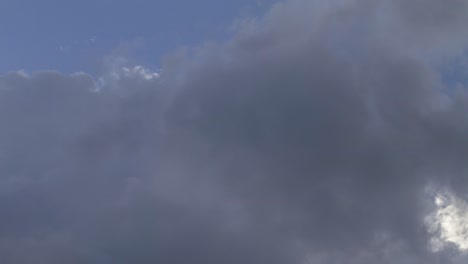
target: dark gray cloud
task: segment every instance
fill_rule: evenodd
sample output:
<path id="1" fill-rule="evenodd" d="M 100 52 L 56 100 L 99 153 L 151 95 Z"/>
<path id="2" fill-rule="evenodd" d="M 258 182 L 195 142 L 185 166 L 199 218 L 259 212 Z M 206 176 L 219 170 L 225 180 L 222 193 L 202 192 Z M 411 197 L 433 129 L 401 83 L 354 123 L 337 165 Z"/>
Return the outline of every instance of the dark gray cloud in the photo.
<path id="1" fill-rule="evenodd" d="M 220 44 L 211 44 L 189 51 L 168 55 L 158 76 L 146 70 L 118 64 L 99 80 L 82 73 L 68 76 L 54 72 L 40 72 L 27 76 L 22 73 L 7 73 L 0 78 L 0 263 L 313 263 L 322 264 L 345 263 L 463 263 L 465 256 L 453 245 L 440 252 L 429 251 L 430 234 L 424 224 L 432 207 L 430 189 L 446 188 L 463 200 L 468 186 L 466 161 L 468 157 L 467 93 L 460 84 L 455 92 L 443 82 L 440 67 L 459 56 L 467 45 L 464 23 L 468 18 L 467 1 L 370 1 L 360 0 L 312 1 L 293 0 L 278 3 L 263 17 L 240 23 L 232 39 Z"/>

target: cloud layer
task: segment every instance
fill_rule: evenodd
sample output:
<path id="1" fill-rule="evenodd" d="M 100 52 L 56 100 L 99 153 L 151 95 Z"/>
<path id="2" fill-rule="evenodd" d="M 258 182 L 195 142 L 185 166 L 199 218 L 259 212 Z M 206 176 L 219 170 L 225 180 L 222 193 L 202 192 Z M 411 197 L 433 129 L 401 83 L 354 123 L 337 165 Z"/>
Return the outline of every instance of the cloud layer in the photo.
<path id="1" fill-rule="evenodd" d="M 370 263 L 464 263 L 463 248 L 447 244 L 443 250 L 431 252 L 432 236 L 448 234 L 440 217 L 427 229 L 428 216 L 441 205 L 432 203 L 442 188 L 462 205 L 468 185 L 467 169 L 468 149 L 467 96 L 462 78 L 456 86 L 447 84 L 443 70 L 464 57 L 467 42 L 468 2 L 463 0 L 431 1 L 408 0 L 396 1 L 337 0 L 329 1 L 290 0 L 274 4 L 265 16 L 240 22 L 233 37 L 225 42 L 168 54 L 158 75 L 140 66 L 122 65 L 97 79 L 83 73 L 65 75 L 55 72 L 9 73 L 0 77 L 0 259 L 1 263 L 255 263 L 365 264 Z"/>

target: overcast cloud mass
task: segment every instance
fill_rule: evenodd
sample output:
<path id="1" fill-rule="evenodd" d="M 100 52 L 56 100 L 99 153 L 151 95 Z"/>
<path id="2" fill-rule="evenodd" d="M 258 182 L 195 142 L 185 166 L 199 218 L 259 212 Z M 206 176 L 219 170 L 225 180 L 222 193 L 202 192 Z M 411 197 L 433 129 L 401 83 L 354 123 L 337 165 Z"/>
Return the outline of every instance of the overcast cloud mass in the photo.
<path id="1" fill-rule="evenodd" d="M 266 15 L 236 23 L 234 35 L 223 43 L 212 43 L 168 54 L 157 73 L 114 56 L 108 59 L 108 70 L 101 77 L 80 73 L 69 75 L 49 71 L 6 73 L 0 79 L 0 264 L 74 263 L 125 264 L 129 263 L 278 264 L 457 264 L 466 263 L 468 250 L 468 108 L 466 49 L 468 45 L 468 0 L 287 0 L 273 5 Z"/>

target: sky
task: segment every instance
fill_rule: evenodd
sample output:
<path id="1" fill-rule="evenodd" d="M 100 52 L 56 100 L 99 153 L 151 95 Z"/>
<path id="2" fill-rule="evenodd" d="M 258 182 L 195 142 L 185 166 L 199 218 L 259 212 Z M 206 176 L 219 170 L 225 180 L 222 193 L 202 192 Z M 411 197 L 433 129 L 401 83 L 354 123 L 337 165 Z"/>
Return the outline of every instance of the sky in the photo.
<path id="1" fill-rule="evenodd" d="M 196 1 L 5 1 L 0 1 L 0 147 L 0 264 L 74 263 L 119 264 L 135 263 L 274 264 L 463 264 L 468 262 L 468 55 L 468 0 L 371 0 Z"/>
<path id="2" fill-rule="evenodd" d="M 133 45 L 134 56 L 144 62 L 156 66 L 164 54 L 180 47 L 199 44 L 209 40 L 220 40 L 229 35 L 229 29 L 236 19 L 259 13 L 270 0 L 249 0 L 227 1 L 204 0 L 198 1 L 176 0 L 159 0 L 155 1 L 145 0 L 85 0 L 79 1 L 45 0 L 41 1 L 27 0 L 1 0 L 0 5 L 0 55 L 2 59 L 0 66 L 0 72 L 23 69 L 31 71 L 43 69 L 58 70 L 68 73 L 84 70 L 98 72 L 102 58 L 121 45 L 128 43 L 138 43 Z"/>

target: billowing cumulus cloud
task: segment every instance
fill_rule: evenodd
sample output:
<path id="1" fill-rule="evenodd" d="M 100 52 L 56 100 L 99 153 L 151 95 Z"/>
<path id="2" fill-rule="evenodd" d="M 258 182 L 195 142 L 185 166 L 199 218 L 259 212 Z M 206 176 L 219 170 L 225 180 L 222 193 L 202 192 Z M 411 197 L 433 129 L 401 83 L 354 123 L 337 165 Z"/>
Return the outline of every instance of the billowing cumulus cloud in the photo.
<path id="1" fill-rule="evenodd" d="M 235 34 L 227 41 L 167 55 L 158 74 L 142 66 L 119 64 L 99 78 L 82 73 L 64 75 L 56 72 L 10 73 L 0 76 L 0 263 L 241 263 L 356 264 L 379 263 L 466 263 L 466 191 L 468 187 L 468 137 L 466 80 L 447 80 L 445 69 L 463 60 L 468 41 L 466 29 L 468 2 L 463 0 L 433 1 L 388 1 L 344 0 L 322 1 L 289 0 L 275 4 L 264 16 L 238 23 Z"/>

